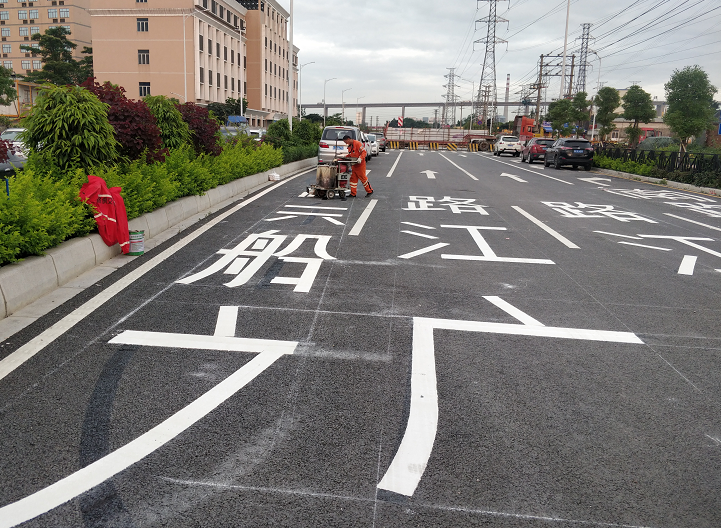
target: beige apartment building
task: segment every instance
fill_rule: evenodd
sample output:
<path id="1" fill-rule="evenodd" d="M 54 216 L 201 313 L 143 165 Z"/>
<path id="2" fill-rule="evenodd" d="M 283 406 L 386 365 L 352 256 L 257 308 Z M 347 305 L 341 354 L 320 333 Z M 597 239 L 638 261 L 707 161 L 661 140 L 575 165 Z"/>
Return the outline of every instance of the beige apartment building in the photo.
<path id="1" fill-rule="evenodd" d="M 2 50 L 2 65 L 20 75 L 24 75 L 34 70 L 43 69 L 40 57 L 32 53 L 20 49 L 20 45 L 38 46 L 30 40 L 33 34 L 40 33 L 51 27 L 63 26 L 71 32 L 70 40 L 77 44 L 74 55 L 79 61 L 83 56 L 80 51 L 86 46 L 91 47 L 91 18 L 87 10 L 90 0 L 42 0 L 36 1 L 0 0 L 0 34 Z"/>

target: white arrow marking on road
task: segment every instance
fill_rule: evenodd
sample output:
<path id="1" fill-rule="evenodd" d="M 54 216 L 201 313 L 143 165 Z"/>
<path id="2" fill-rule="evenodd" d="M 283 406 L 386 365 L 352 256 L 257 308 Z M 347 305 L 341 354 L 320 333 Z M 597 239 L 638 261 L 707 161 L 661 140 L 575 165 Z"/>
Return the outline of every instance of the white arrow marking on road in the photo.
<path id="1" fill-rule="evenodd" d="M 435 174 L 437 174 L 437 172 L 429 170 L 424 170 L 426 171 L 421 171 L 421 174 L 426 174 L 429 180 L 430 179 L 435 179 Z"/>
<path id="2" fill-rule="evenodd" d="M 611 182 L 612 180 L 611 179 L 596 177 L 592 177 L 588 178 L 578 178 L 578 179 L 583 181 L 587 181 L 591 183 L 603 186 L 610 186 L 610 184 L 600 183 L 602 181 L 606 181 Z"/>
<path id="3" fill-rule="evenodd" d="M 223 381 L 152 429 L 129 443 L 59 481 L 15 502 L 0 508 L 0 528 L 10 528 L 39 516 L 81 495 L 141 460 L 178 436 L 222 404 L 283 356 L 294 352 L 298 342 L 234 338 L 238 307 L 225 306 L 220 308 L 214 336 L 207 336 L 188 334 L 170 334 L 155 332 L 124 332 L 112 339 L 110 343 L 132 343 L 149 346 L 179 348 L 196 348 L 191 344 L 201 344 L 200 349 L 210 350 L 260 352 L 258 355 Z"/>
<path id="4" fill-rule="evenodd" d="M 521 178 L 511 174 L 506 173 L 502 173 L 501 176 L 504 177 L 508 177 L 520 182 L 526 183 L 527 181 Z"/>
<path id="5" fill-rule="evenodd" d="M 685 255 L 679 268 L 678 274 L 689 275 L 693 275 L 697 257 L 689 255 Z"/>
<path id="6" fill-rule="evenodd" d="M 400 445 L 388 469 L 376 488 L 407 496 L 412 497 L 426 469 L 433 447 L 437 431 L 439 410 L 434 349 L 434 329 L 569 339 L 637 344 L 644 344 L 634 333 L 544 326 L 540 322 L 497 297 L 483 297 L 523 323 L 517 324 L 423 318 L 417 317 L 413 318 L 413 333 L 410 411 L 405 432 Z"/>

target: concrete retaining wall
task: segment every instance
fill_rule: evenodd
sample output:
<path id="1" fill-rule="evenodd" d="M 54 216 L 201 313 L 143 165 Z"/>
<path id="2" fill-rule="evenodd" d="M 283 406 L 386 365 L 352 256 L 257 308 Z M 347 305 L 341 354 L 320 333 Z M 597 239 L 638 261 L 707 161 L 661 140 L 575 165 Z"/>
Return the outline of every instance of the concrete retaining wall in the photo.
<path id="1" fill-rule="evenodd" d="M 29 257 L 21 261 L 0 268 L 0 320 L 8 316 L 93 268 L 120 254 L 119 245 L 108 247 L 97 233 L 88 236 L 68 240 L 54 248 L 47 250 L 46 255 Z M 184 197 L 161 208 L 129 221 L 130 230 L 144 230 L 146 240 L 156 237 L 168 229 L 225 201 L 241 197 L 269 184 L 268 173 L 276 172 L 283 178 L 297 171 L 315 166 L 317 162 L 316 157 L 281 166 L 262 173 L 251 175 L 210 190 L 205 195 Z"/>

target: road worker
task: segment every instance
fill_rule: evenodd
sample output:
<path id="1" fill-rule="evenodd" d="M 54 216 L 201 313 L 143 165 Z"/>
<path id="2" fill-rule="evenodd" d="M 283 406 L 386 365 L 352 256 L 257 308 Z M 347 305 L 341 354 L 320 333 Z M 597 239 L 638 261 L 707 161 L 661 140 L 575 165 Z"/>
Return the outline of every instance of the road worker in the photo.
<path id="1" fill-rule="evenodd" d="M 373 190 L 366 176 L 366 160 L 367 154 L 361 142 L 356 140 L 351 139 L 350 135 L 344 135 L 343 140 L 348 148 L 347 158 L 358 158 L 360 162 L 352 165 L 352 174 L 350 178 L 350 197 L 356 197 L 358 182 L 359 178 L 365 189 L 367 197 L 373 194 Z"/>

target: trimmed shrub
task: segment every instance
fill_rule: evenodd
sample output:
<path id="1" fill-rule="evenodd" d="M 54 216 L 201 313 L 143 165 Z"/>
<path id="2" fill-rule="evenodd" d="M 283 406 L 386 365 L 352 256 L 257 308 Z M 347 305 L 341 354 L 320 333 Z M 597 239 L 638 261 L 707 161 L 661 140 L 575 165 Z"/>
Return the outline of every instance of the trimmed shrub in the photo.
<path id="1" fill-rule="evenodd" d="M 103 102 L 109 105 L 108 114 L 109 121 L 115 132 L 115 137 L 120 145 L 120 154 L 131 160 L 139 159 L 144 156 L 150 161 L 162 161 L 167 153 L 167 149 L 162 149 L 162 141 L 160 129 L 157 125 L 155 118 L 144 101 L 135 101 L 127 99 L 125 89 L 106 81 L 102 86 L 91 78 L 86 81 L 81 85 L 93 93 Z"/>
<path id="2" fill-rule="evenodd" d="M 197 154 L 206 154 L 219 155 L 221 151 L 219 129 L 220 131 L 220 123 L 210 115 L 208 109 L 199 106 L 194 103 L 176 104 L 176 107 L 181 113 L 183 119 L 188 126 L 191 134 L 192 143 Z"/>
<path id="3" fill-rule="evenodd" d="M 190 129 L 183 119 L 183 117 L 172 100 L 164 96 L 161 95 L 157 96 L 147 96 L 143 100 L 148 107 L 155 118 L 157 124 L 160 129 L 163 147 L 170 149 L 176 149 L 191 141 Z"/>
<path id="4" fill-rule="evenodd" d="M 64 170 L 79 168 L 88 169 L 93 166 L 117 160 L 119 143 L 114 138 L 114 131 L 108 120 L 107 110 L 108 106 L 87 90 L 78 86 L 59 86 L 45 85 L 27 117 L 22 120 L 22 124 L 26 129 L 21 138 L 30 149 L 39 153 L 48 162 L 56 165 Z"/>

